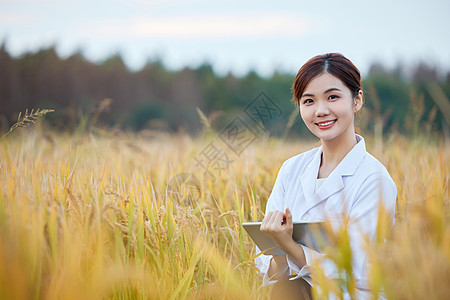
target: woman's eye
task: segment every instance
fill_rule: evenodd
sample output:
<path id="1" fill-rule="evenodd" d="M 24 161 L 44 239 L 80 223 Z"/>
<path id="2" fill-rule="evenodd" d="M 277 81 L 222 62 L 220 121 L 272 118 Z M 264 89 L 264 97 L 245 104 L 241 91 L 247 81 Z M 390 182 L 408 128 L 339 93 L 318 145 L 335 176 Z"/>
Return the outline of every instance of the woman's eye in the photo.
<path id="1" fill-rule="evenodd" d="M 303 104 L 309 104 L 313 103 L 313 100 L 311 99 L 307 99 L 303 101 Z"/>
<path id="2" fill-rule="evenodd" d="M 329 98 L 330 100 L 334 100 L 338 99 L 338 96 L 336 95 L 330 95 Z"/>

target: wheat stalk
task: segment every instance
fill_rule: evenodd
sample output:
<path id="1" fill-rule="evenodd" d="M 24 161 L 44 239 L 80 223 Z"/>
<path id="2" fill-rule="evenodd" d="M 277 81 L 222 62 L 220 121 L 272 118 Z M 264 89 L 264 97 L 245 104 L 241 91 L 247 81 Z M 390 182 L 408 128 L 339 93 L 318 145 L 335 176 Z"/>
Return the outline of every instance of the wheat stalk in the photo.
<path id="1" fill-rule="evenodd" d="M 55 111 L 51 109 L 39 109 L 35 110 L 33 109 L 29 112 L 28 113 L 28 109 L 26 109 L 25 113 L 22 117 L 22 112 L 19 112 L 18 118 L 16 123 L 12 125 L 9 131 L 1 137 L 0 136 L 0 141 L 4 139 L 7 136 L 14 130 L 17 128 L 22 127 L 28 127 L 36 122 L 37 118 L 40 117 L 44 116 L 49 113 Z"/>
<path id="2" fill-rule="evenodd" d="M 197 112 L 200 118 L 201 122 L 206 130 L 211 130 L 212 128 L 211 124 L 208 118 L 200 109 L 199 107 L 196 107 Z"/>

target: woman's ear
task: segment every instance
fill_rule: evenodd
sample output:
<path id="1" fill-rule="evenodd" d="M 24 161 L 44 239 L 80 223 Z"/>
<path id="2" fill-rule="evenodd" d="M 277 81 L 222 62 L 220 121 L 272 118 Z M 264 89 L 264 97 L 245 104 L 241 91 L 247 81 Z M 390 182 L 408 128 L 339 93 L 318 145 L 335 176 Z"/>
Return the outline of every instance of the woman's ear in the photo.
<path id="1" fill-rule="evenodd" d="M 362 108 L 364 102 L 364 98 L 363 91 L 360 89 L 358 92 L 358 93 L 354 100 L 354 106 L 353 110 L 355 114 L 356 113 Z"/>

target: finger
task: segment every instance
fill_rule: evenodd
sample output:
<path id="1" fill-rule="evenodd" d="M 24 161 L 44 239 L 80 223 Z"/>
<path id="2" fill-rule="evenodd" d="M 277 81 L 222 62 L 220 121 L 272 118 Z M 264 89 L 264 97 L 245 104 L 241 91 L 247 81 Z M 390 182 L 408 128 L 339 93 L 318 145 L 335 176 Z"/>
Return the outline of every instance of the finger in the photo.
<path id="1" fill-rule="evenodd" d="M 267 227 L 268 222 L 269 223 L 271 216 L 273 213 L 273 211 L 271 211 L 267 213 L 264 218 L 262 222 L 260 227 L 260 231 L 264 231 Z"/>
<path id="2" fill-rule="evenodd" d="M 292 215 L 289 208 L 286 208 L 285 214 L 286 218 L 286 224 L 288 227 L 292 227 L 293 226 L 292 223 Z"/>
<path id="3" fill-rule="evenodd" d="M 270 218 L 273 213 L 273 211 L 271 211 L 267 213 L 266 214 L 262 222 L 262 224 L 267 224 L 270 219 Z"/>
<path id="4" fill-rule="evenodd" d="M 274 210 L 268 219 L 267 224 L 267 226 L 272 226 L 272 225 L 274 221 L 274 220 L 279 212 L 280 211 L 276 210 L 275 211 Z"/>
<path id="5" fill-rule="evenodd" d="M 272 215 L 271 222 L 271 226 L 274 226 L 276 228 L 282 225 L 283 217 L 284 217 L 284 213 L 281 211 L 276 211 L 276 212 L 273 217 Z"/>

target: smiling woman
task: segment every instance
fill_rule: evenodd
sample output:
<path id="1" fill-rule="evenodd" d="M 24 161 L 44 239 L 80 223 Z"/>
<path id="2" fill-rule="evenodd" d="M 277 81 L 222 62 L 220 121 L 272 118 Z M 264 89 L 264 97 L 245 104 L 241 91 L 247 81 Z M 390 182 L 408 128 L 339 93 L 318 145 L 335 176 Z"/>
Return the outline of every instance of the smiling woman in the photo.
<path id="1" fill-rule="evenodd" d="M 351 90 L 338 78 L 328 73 L 323 73 L 310 82 L 304 92 L 298 100 L 298 104 L 301 116 L 309 130 L 318 137 L 324 140 L 330 140 L 336 138 L 344 138 L 348 137 L 353 138 L 352 134 L 354 130 L 354 114 L 361 109 L 363 102 L 363 94 L 361 90 L 358 91 L 356 97 L 353 96 Z"/>
<path id="2" fill-rule="evenodd" d="M 342 287 L 346 298 L 366 299 L 371 297 L 367 280 L 369 272 L 364 241 L 374 239 L 377 235 L 377 222 L 382 206 L 386 210 L 389 221 L 393 224 L 396 198 L 396 185 L 383 165 L 366 151 L 364 139 L 354 131 L 354 114 L 360 110 L 363 104 L 363 95 L 359 70 L 342 54 L 332 53 L 314 57 L 301 67 L 295 79 L 293 87 L 295 101 L 298 106 L 302 119 L 310 131 L 321 140 L 321 146 L 304 153 L 299 154 L 285 161 L 280 170 L 266 207 L 266 214 L 260 230 L 270 237 L 287 255 L 262 255 L 257 257 L 255 261 L 263 276 L 263 286 L 275 283 L 271 298 L 289 297 L 297 299 L 301 293 L 304 299 L 311 298 L 311 287 L 315 280 L 312 276 L 311 269 L 315 264 L 320 264 L 326 277 L 342 282 L 350 278 L 355 281 Z M 331 221 L 334 230 L 346 228 L 351 249 L 351 274 L 343 275 L 336 265 L 323 254 L 295 242 L 292 238 L 293 222 L 320 222 Z M 332 295 L 320 295 L 326 299 Z M 321 290 L 316 285 L 316 291 Z M 296 275 L 292 276 L 294 270 Z"/>

